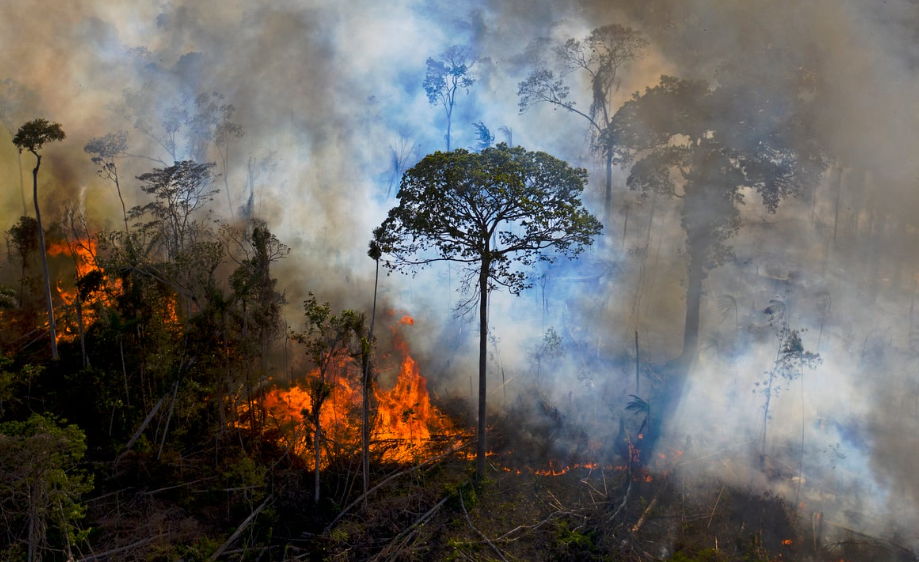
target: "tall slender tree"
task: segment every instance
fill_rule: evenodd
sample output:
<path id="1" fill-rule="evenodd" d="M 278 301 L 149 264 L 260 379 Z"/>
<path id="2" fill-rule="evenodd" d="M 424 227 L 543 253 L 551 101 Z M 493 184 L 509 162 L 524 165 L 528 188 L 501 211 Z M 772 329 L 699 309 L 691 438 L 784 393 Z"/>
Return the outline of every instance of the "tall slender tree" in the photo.
<path id="1" fill-rule="evenodd" d="M 43 272 L 52 354 L 53 360 L 57 361 L 59 357 L 56 338 L 56 331 L 52 298 L 44 235 L 38 199 L 38 175 L 41 164 L 42 156 L 39 152 L 46 143 L 65 140 L 66 135 L 59 123 L 52 123 L 43 118 L 39 118 L 28 122 L 21 126 L 14 137 L 13 142 L 21 152 L 25 149 L 35 156 L 36 162 L 33 172 L 33 200 L 38 230 L 39 244 Z"/>
<path id="2" fill-rule="evenodd" d="M 479 300 L 479 380 L 476 473 L 479 482 L 484 478 L 486 443 L 486 375 L 488 328 L 488 294 L 501 285 L 516 295 L 532 285 L 524 268 L 538 261 L 555 261 L 559 255 L 576 256 L 591 243 L 603 226 L 583 206 L 580 199 L 586 180 L 586 170 L 571 168 L 567 163 L 542 152 L 529 152 L 520 147 L 511 148 L 503 143 L 475 154 L 464 150 L 429 155 L 404 174 L 398 195 L 399 205 L 391 210 L 383 224 L 373 232 L 382 253 L 390 256 L 383 265 L 394 270 L 411 270 L 441 261 L 463 263 L 465 276 L 461 286 L 474 292 L 467 305 Z"/>
<path id="3" fill-rule="evenodd" d="M 612 202 L 612 169 L 616 152 L 616 139 L 609 128 L 614 114 L 613 95 L 618 88 L 621 79 L 619 72 L 626 64 L 639 58 L 649 42 L 637 31 L 614 23 L 594 29 L 583 41 L 571 38 L 554 50 L 561 67 L 559 78 L 541 60 L 524 81 L 519 83 L 518 90 L 520 114 L 536 104 L 545 103 L 564 109 L 585 119 L 590 127 L 592 150 L 606 161 L 604 221 L 608 224 Z M 565 81 L 566 76 L 576 72 L 585 73 L 589 79 L 591 94 L 590 108 L 583 110 L 577 107 L 575 101 L 569 98 L 570 88 Z"/>
<path id="4" fill-rule="evenodd" d="M 92 162 L 99 167 L 97 174 L 102 178 L 111 181 L 115 186 L 123 211 L 123 217 L 126 235 L 129 234 L 128 213 L 121 189 L 116 160 L 127 156 L 127 131 L 121 131 L 114 133 L 110 133 L 102 137 L 92 138 L 84 147 L 84 152 L 91 155 Z"/>
<path id="5" fill-rule="evenodd" d="M 468 91 L 475 82 L 470 70 L 476 61 L 470 47 L 455 45 L 450 47 L 440 55 L 440 59 L 428 58 L 426 63 L 427 69 L 423 86 L 431 106 L 440 105 L 444 110 L 447 123 L 445 138 L 447 151 L 451 151 L 451 140 L 452 118 L 457 96 L 460 90 Z"/>

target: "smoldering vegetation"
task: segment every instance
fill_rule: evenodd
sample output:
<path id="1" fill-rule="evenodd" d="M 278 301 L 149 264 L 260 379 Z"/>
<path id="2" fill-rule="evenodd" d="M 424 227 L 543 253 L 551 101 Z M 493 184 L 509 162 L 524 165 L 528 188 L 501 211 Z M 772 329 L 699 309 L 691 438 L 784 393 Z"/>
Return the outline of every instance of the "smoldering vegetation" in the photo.
<path id="1" fill-rule="evenodd" d="M 518 297 L 496 292 L 490 308 L 489 404 L 496 459 L 518 469 L 550 470 L 576 465 L 630 465 L 699 480 L 709 478 L 779 497 L 802 513 L 816 513 L 838 525 L 919 549 L 919 447 L 919 330 L 914 309 L 919 280 L 917 77 L 919 12 L 913 0 L 883 3 L 762 1 L 473 2 L 459 11 L 433 3 L 309 2 L 227 3 L 211 0 L 140 6 L 138 2 L 16 3 L 0 8 L 0 120 L 11 137 L 22 123 L 39 115 L 63 124 L 69 138 L 46 148 L 38 189 L 43 214 L 64 233 L 75 208 L 89 232 L 117 232 L 126 221 L 115 185 L 92 156 L 115 162 L 126 209 L 150 203 L 137 176 L 186 160 L 213 163 L 215 194 L 200 219 L 243 228 L 248 219 L 261 219 L 291 252 L 271 268 L 286 299 L 285 328 L 302 329 L 302 304 L 310 291 L 339 308 L 371 309 L 375 263 L 366 257 L 369 234 L 395 202 L 400 176 L 424 155 L 444 148 L 447 112 L 422 89 L 427 63 L 454 45 L 467 46 L 475 59 L 451 109 L 452 147 L 475 149 L 483 140 L 480 124 L 499 142 L 546 151 L 590 172 L 586 204 L 605 222 L 603 236 L 580 260 L 538 267 L 531 274 L 532 287 Z M 757 147 L 775 132 L 796 155 L 814 149 L 812 180 L 781 194 L 772 213 L 756 185 L 741 182 L 728 205 L 737 213 L 721 226 L 725 251 L 705 264 L 694 358 L 687 367 L 685 330 L 692 250 L 684 210 L 688 202 L 686 173 L 669 191 L 629 180 L 644 152 L 622 149 L 608 173 L 603 145 L 621 107 L 660 83 L 662 74 L 698 83 L 708 93 L 748 80 L 755 92 L 722 99 L 691 143 L 680 129 L 662 145 L 692 148 L 722 133 L 744 147 Z M 379 309 L 411 313 L 420 328 L 405 334 L 435 400 L 458 420 L 475 423 L 476 319 L 463 308 L 462 273 L 455 264 L 430 267 L 416 276 L 380 275 Z M 611 23 L 631 28 L 648 42 L 639 55 L 622 63 L 601 99 L 608 113 L 602 119 L 592 74 L 558 57 L 559 48 Z M 6 232 L 31 211 L 31 155 L 2 140 L 0 222 Z M 540 67 L 565 84 L 567 97 L 521 107 L 521 85 Z M 0 283 L 10 288 L 37 287 L 37 264 L 20 260 L 11 241 L 0 272 Z M 93 140 L 124 131 L 125 144 L 107 155 L 83 150 Z M 266 360 L 286 376 L 303 369 L 283 345 Z M 65 257 L 50 262 L 58 279 L 70 274 Z M 665 121 L 674 106 L 665 102 L 648 112 Z M 665 168 L 675 176 L 694 168 L 680 160 Z M 778 130 L 743 126 L 773 118 Z M 625 132 L 637 136 L 653 127 L 644 121 Z M 705 203 L 713 217 L 724 208 Z M 606 200 L 606 173 L 613 189 Z"/>

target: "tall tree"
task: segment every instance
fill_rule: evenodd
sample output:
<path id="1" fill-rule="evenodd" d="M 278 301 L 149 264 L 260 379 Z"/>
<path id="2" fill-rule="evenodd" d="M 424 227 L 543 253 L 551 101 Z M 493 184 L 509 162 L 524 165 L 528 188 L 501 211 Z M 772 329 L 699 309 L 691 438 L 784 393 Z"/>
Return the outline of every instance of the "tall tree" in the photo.
<path id="1" fill-rule="evenodd" d="M 362 446 L 362 462 L 364 507 L 367 508 L 367 494 L 369 490 L 369 473 L 370 457 L 369 453 L 370 437 L 370 405 L 372 385 L 372 357 L 374 342 L 374 329 L 379 277 L 379 263 L 382 256 L 381 248 L 375 240 L 371 240 L 368 251 L 368 256 L 375 261 L 375 270 L 374 293 L 369 330 L 365 338 L 362 334 L 361 346 L 362 376 L 361 436 Z"/>
<path id="2" fill-rule="evenodd" d="M 42 158 L 39 152 L 46 143 L 65 140 L 66 135 L 59 123 L 50 123 L 46 119 L 40 118 L 28 122 L 21 126 L 14 137 L 13 142 L 21 152 L 26 149 L 36 157 L 36 164 L 33 170 L 33 201 L 36 214 L 40 252 L 42 263 L 52 353 L 53 360 L 57 361 L 59 358 L 56 339 L 56 332 L 50 282 L 44 236 L 38 200 L 37 180 Z"/>
<path id="3" fill-rule="evenodd" d="M 382 252 L 390 256 L 383 264 L 391 270 L 413 270 L 440 261 L 456 262 L 464 265 L 464 288 L 474 290 L 467 305 L 478 298 L 480 327 L 478 417 L 476 474 L 480 481 L 484 477 L 486 444 L 486 371 L 488 324 L 488 294 L 501 285 L 516 295 L 531 285 L 524 268 L 540 261 L 552 262 L 560 255 L 575 256 L 592 243 L 592 237 L 600 232 L 602 225 L 583 206 L 580 198 L 586 181 L 586 170 L 571 168 L 567 163 L 542 152 L 529 152 L 520 147 L 511 148 L 503 144 L 473 154 L 462 149 L 446 153 L 438 152 L 426 157 L 403 176 L 398 198 L 400 204 L 389 211 L 388 218 L 373 232 Z"/>
<path id="4" fill-rule="evenodd" d="M 102 137 L 92 138 L 84 147 L 84 152 L 91 155 L 92 162 L 99 167 L 97 174 L 102 178 L 111 181 L 115 186 L 123 211 L 123 217 L 126 235 L 129 234 L 128 214 L 121 190 L 116 160 L 127 156 L 127 132 L 121 131 L 114 133 L 110 133 Z"/>
<path id="5" fill-rule="evenodd" d="M 639 58 L 649 42 L 638 31 L 615 24 L 595 28 L 583 41 L 571 38 L 554 50 L 561 67 L 559 78 L 541 60 L 524 81 L 519 83 L 518 92 L 520 114 L 536 104 L 545 103 L 562 108 L 586 119 L 590 126 L 592 151 L 605 159 L 606 171 L 604 219 L 608 224 L 612 202 L 612 169 L 614 161 L 616 138 L 611 134 L 610 126 L 613 115 L 613 95 L 618 88 L 620 81 L 619 71 L 628 63 Z M 565 81 L 565 76 L 581 71 L 589 78 L 591 93 L 591 105 L 586 111 L 579 109 L 573 100 L 569 99 L 570 88 Z"/>
<path id="6" fill-rule="evenodd" d="M 428 58 L 426 62 L 427 70 L 423 86 L 431 106 L 438 105 L 443 107 L 447 122 L 447 127 L 445 138 L 447 152 L 451 150 L 451 137 L 452 117 L 456 102 L 456 96 L 460 90 L 468 91 L 475 82 L 470 70 L 476 61 L 470 47 L 455 45 L 450 47 L 440 55 L 440 59 Z"/>
<path id="7" fill-rule="evenodd" d="M 271 344 L 281 333 L 281 310 L 286 301 L 284 295 L 277 290 L 277 280 L 271 276 L 271 265 L 287 256 L 291 250 L 271 233 L 266 223 L 257 219 L 251 219 L 247 229 L 243 232 L 227 225 L 220 232 L 229 256 L 238 266 L 231 275 L 229 281 L 233 292 L 232 301 L 241 336 L 238 345 L 242 351 L 244 377 L 248 400 L 251 408 L 253 384 L 252 369 L 253 358 L 259 358 L 262 373 L 266 370 L 266 360 Z M 227 322 L 224 318 L 224 337 L 226 360 L 229 360 Z M 231 392 L 229 368 L 226 377 L 227 393 Z"/>
<path id="8" fill-rule="evenodd" d="M 628 181 L 629 188 L 682 199 L 681 224 L 687 236 L 688 274 L 682 364 L 688 365 L 694 358 L 697 351 L 703 283 L 708 271 L 732 258 L 727 242 L 740 228 L 739 205 L 744 203 L 744 190 L 748 188 L 760 196 L 767 212 L 774 213 L 783 198 L 800 195 L 806 187 L 814 185 L 824 167 L 820 151 L 808 134 L 802 95 L 787 84 L 777 85 L 757 81 L 749 69 L 726 68 L 718 77 L 719 86 L 711 90 L 706 83 L 664 76 L 658 85 L 636 95 L 618 111 L 611 126 L 624 160 L 633 162 Z"/>

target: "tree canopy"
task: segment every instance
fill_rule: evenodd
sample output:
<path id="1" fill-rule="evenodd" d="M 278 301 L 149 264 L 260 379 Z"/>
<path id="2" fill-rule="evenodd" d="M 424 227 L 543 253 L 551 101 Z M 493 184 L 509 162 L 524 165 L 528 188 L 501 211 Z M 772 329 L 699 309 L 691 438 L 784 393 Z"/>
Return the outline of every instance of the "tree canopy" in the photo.
<path id="1" fill-rule="evenodd" d="M 51 142 L 64 140 L 67 136 L 59 123 L 52 123 L 43 118 L 38 118 L 22 125 L 14 136 L 13 141 L 20 151 L 25 150 L 37 155 L 37 151 L 42 149 L 44 144 Z"/>
<path id="2" fill-rule="evenodd" d="M 519 266 L 530 266 L 538 260 L 553 261 L 561 254 L 576 255 L 592 242 L 603 226 L 583 207 L 580 199 L 586 180 L 586 170 L 575 168 L 543 152 L 533 152 L 503 144 L 475 153 L 460 149 L 447 153 L 438 152 L 426 157 L 404 175 L 398 197 L 400 202 L 374 234 L 384 253 L 392 257 L 383 264 L 393 270 L 403 270 L 422 266 L 438 261 L 466 263 L 466 273 L 477 276 L 481 262 L 488 263 L 489 290 L 501 285 L 516 295 L 530 286 L 526 272 Z"/>

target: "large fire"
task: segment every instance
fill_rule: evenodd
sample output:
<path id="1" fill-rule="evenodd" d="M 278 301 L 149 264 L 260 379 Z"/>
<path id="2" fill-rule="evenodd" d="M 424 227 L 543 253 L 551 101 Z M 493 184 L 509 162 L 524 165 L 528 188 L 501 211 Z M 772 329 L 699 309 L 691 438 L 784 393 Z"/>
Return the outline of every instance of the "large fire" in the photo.
<path id="1" fill-rule="evenodd" d="M 464 435 L 431 401 L 426 380 L 409 351 L 408 344 L 394 331 L 395 347 L 400 359 L 395 383 L 391 389 L 373 388 L 374 403 L 370 452 L 384 462 L 409 462 L 420 459 L 438 445 L 452 444 Z M 349 357 L 342 357 L 327 375 L 327 381 L 332 387 L 331 394 L 323 405 L 320 414 L 323 437 L 323 447 L 331 452 L 352 453 L 360 449 L 360 422 L 361 390 L 359 366 Z M 313 458 L 312 430 L 304 420 L 304 413 L 312 409 L 312 400 L 305 384 L 289 388 L 273 388 L 266 393 L 263 404 L 266 415 L 265 428 L 276 435 L 281 445 L 304 458 Z M 415 320 L 405 315 L 398 324 L 413 325 Z M 318 370 L 307 374 L 306 380 L 318 378 Z M 331 455 L 322 455 L 322 465 L 328 464 Z M 240 409 L 243 414 L 248 406 L 244 405 Z"/>
<path id="2" fill-rule="evenodd" d="M 57 320 L 58 327 L 57 336 L 58 341 L 71 341 L 79 335 L 78 324 L 81 317 L 84 329 L 95 322 L 99 304 L 109 304 L 113 294 L 121 291 L 121 281 L 117 280 L 113 283 L 102 274 L 102 270 L 97 263 L 96 242 L 92 238 L 52 243 L 47 247 L 47 255 L 52 256 L 66 256 L 72 259 L 75 275 L 70 279 L 59 279 L 56 285 L 57 291 L 65 306 L 59 310 L 61 314 Z M 96 290 L 89 293 L 84 301 L 80 301 L 76 282 L 94 272 L 100 272 L 100 283 Z"/>

